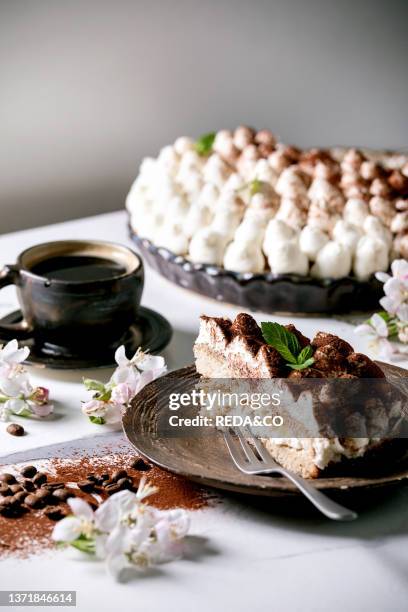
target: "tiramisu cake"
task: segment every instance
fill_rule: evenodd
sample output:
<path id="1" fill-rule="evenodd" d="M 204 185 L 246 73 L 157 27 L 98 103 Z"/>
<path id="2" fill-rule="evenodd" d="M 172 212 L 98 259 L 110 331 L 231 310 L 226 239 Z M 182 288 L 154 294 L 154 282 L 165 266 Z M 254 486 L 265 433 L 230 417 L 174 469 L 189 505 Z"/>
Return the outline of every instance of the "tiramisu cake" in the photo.
<path id="1" fill-rule="evenodd" d="M 163 147 L 157 157 L 144 159 L 126 201 L 131 226 L 138 236 L 195 264 L 218 266 L 237 273 L 262 273 L 310 275 L 316 278 L 341 278 L 352 274 L 362 281 L 379 271 L 386 271 L 394 257 L 408 257 L 408 156 L 400 153 L 380 153 L 353 149 L 302 149 L 280 142 L 268 129 L 256 130 L 246 126 L 239 126 L 234 131 L 224 129 L 205 135 L 196 141 L 181 136 L 173 144 Z"/>
<path id="2" fill-rule="evenodd" d="M 307 478 L 317 478 L 329 466 L 340 461 L 360 458 L 385 445 L 385 440 L 375 432 L 385 430 L 378 427 L 378 419 L 387 419 L 387 426 L 401 417 L 401 397 L 388 394 L 386 402 L 380 401 L 369 391 L 372 386 L 386 386 L 385 375 L 379 366 L 365 355 L 355 352 L 349 343 L 330 333 L 318 332 L 311 341 L 292 325 L 281 326 L 276 323 L 265 323 L 260 327 L 250 315 L 241 312 L 234 321 L 225 318 L 201 316 L 200 331 L 194 346 L 197 372 L 205 378 L 256 379 L 277 379 L 292 390 L 298 380 L 307 383 L 313 379 L 326 379 L 329 390 L 333 397 L 333 390 L 330 386 L 334 379 L 348 379 L 356 384 L 365 384 L 362 379 L 371 379 L 366 386 L 371 399 L 364 399 L 370 425 L 366 427 L 365 437 L 344 437 L 319 435 L 321 437 L 279 437 L 261 438 L 270 454 L 283 466 Z M 322 403 L 312 398 L 311 407 L 315 417 L 322 418 Z M 331 397 L 325 409 L 330 410 L 333 404 Z M 350 383 L 344 381 L 346 388 L 351 389 Z"/>

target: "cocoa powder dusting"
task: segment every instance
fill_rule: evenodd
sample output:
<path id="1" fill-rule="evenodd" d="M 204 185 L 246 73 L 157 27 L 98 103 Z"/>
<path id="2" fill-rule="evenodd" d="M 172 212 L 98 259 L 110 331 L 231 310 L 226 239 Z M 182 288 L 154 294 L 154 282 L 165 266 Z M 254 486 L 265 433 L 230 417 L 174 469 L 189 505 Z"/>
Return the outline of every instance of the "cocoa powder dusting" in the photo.
<path id="1" fill-rule="evenodd" d="M 208 505 L 212 496 L 205 490 L 185 478 L 178 476 L 149 464 L 131 452 L 113 452 L 106 448 L 107 454 L 97 454 L 84 457 L 78 452 L 71 458 L 53 458 L 41 463 L 41 471 L 47 473 L 48 483 L 63 483 L 78 496 L 97 505 L 98 501 L 106 499 L 108 494 L 98 488 L 96 498 L 91 494 L 80 491 L 75 485 L 87 479 L 90 474 L 99 477 L 105 474 L 113 475 L 116 470 L 125 469 L 136 490 L 141 477 L 145 476 L 150 483 L 158 487 L 158 492 L 145 501 L 160 509 L 183 508 L 189 510 L 198 510 Z M 46 516 L 46 509 L 28 509 L 20 516 L 11 518 L 0 515 L 0 558 L 11 555 L 23 558 L 54 548 L 55 544 L 50 540 L 55 521 Z M 60 503 L 57 507 L 69 514 L 69 506 L 65 503 Z M 18 478 L 19 466 L 15 466 L 14 472 Z M 0 472 L 12 470 L 4 466 Z M 136 465 L 139 469 L 131 465 Z"/>

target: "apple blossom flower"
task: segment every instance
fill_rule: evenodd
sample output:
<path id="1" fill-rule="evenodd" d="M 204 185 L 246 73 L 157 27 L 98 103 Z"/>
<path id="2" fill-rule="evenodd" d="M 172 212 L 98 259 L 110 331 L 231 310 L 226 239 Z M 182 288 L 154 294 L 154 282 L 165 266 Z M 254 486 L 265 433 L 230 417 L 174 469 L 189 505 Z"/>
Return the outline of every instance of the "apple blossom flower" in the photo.
<path id="1" fill-rule="evenodd" d="M 396 356 L 406 355 L 407 351 L 390 343 L 397 339 L 404 344 L 408 344 L 408 261 L 401 259 L 392 261 L 391 268 L 391 274 L 383 272 L 377 272 L 375 276 L 380 282 L 384 283 L 384 297 L 380 299 L 380 304 L 385 311 L 376 314 L 364 324 L 357 327 L 355 331 L 358 333 L 369 334 L 373 340 L 375 346 L 380 349 L 383 356 L 389 359 Z"/>
<path id="2" fill-rule="evenodd" d="M 33 388 L 27 371 L 21 363 L 27 359 L 30 351 L 28 347 L 18 348 L 17 340 L 13 340 L 0 348 L 0 420 L 7 420 L 11 414 L 27 417 L 44 417 L 49 415 L 53 410 L 53 406 L 49 402 L 49 390 L 43 387 Z"/>
<path id="3" fill-rule="evenodd" d="M 26 360 L 29 355 L 30 351 L 28 347 L 19 348 L 17 340 L 13 339 L 5 345 L 0 346 L 0 367 L 2 368 L 6 367 L 6 368 L 11 370 Z"/>
<path id="4" fill-rule="evenodd" d="M 126 490 L 116 493 L 103 502 L 94 513 L 91 506 L 81 499 L 71 498 L 68 502 L 73 514 L 59 522 L 53 529 L 52 540 L 70 545 L 84 552 L 93 554 L 98 558 L 105 559 L 107 568 L 110 574 L 119 580 L 130 570 L 141 570 L 152 565 L 168 562 L 181 557 L 184 551 L 184 540 L 189 528 L 189 517 L 186 511 L 181 509 L 167 510 L 160 510 L 145 504 L 143 500 L 157 491 L 156 487 L 150 486 L 143 477 L 136 493 Z"/>
<path id="5" fill-rule="evenodd" d="M 114 424 L 120 422 L 123 414 L 132 400 L 143 387 L 166 372 L 167 368 L 163 357 L 149 355 L 138 349 L 131 359 L 126 358 L 125 346 L 121 345 L 116 351 L 115 360 L 118 366 L 107 384 L 96 380 L 84 379 L 84 384 L 87 390 L 94 391 L 93 399 L 82 404 L 82 409 L 92 422 L 100 424 Z"/>

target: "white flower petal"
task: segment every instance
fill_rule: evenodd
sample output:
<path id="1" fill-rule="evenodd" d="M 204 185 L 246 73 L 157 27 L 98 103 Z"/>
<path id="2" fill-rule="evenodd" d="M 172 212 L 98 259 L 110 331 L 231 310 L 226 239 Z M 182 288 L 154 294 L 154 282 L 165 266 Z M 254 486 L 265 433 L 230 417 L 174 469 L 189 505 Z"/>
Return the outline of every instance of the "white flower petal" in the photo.
<path id="1" fill-rule="evenodd" d="M 31 412 L 31 409 L 28 403 L 24 400 L 23 399 L 11 398 L 5 402 L 6 408 L 8 411 L 13 413 L 17 415 L 22 413 L 28 410 Z"/>
<path id="2" fill-rule="evenodd" d="M 405 303 L 398 307 L 396 313 L 399 319 L 404 322 L 408 322 L 408 304 Z"/>
<path id="3" fill-rule="evenodd" d="M 354 331 L 356 334 L 361 335 L 372 334 L 373 330 L 371 326 L 365 323 L 366 324 L 361 324 L 355 327 Z"/>
<path id="4" fill-rule="evenodd" d="M 379 302 L 382 307 L 387 313 L 391 314 L 395 314 L 396 311 L 399 305 L 399 302 L 395 303 L 392 299 L 386 296 L 379 300 Z"/>
<path id="5" fill-rule="evenodd" d="M 143 354 L 141 358 L 137 360 L 137 366 L 141 371 L 150 370 L 162 370 L 165 366 L 165 359 L 161 356 L 155 356 L 148 354 Z"/>
<path id="6" fill-rule="evenodd" d="M 91 522 L 94 518 L 94 512 L 89 504 L 82 499 L 74 497 L 73 498 L 69 498 L 67 502 L 71 509 L 75 517 L 81 518 Z"/>
<path id="7" fill-rule="evenodd" d="M 115 580 L 119 581 L 122 579 L 124 571 L 125 570 L 131 567 L 131 566 L 126 557 L 122 554 L 118 554 L 116 555 L 109 555 L 106 559 L 106 565 L 108 572 L 112 575 Z"/>
<path id="8" fill-rule="evenodd" d="M 53 530 L 52 534 L 52 538 L 54 541 L 65 542 L 71 542 L 77 539 L 81 532 L 81 523 L 75 516 L 70 516 L 63 519 L 56 524 Z"/>
<path id="9" fill-rule="evenodd" d="M 128 365 L 129 361 L 126 356 L 125 347 L 126 346 L 122 345 L 120 346 L 119 346 L 115 353 L 115 360 L 119 367 L 124 367 Z"/>
<path id="10" fill-rule="evenodd" d="M 388 327 L 386 323 L 382 317 L 376 313 L 371 317 L 370 321 L 374 329 L 377 333 L 379 336 L 384 338 L 388 337 Z"/>
<path id="11" fill-rule="evenodd" d="M 393 276 L 400 279 L 404 281 L 408 279 L 408 262 L 404 259 L 400 259 L 398 260 L 394 260 L 391 265 L 391 269 Z"/>
<path id="12" fill-rule="evenodd" d="M 391 277 L 390 276 L 390 275 L 384 272 L 377 272 L 375 275 L 376 279 L 383 283 L 387 282 Z"/>

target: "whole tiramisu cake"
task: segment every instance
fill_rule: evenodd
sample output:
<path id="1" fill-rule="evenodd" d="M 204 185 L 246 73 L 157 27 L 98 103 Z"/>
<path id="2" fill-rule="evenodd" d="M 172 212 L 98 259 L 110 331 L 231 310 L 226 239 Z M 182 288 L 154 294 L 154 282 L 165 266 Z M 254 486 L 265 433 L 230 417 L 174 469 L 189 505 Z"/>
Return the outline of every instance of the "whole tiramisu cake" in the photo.
<path id="1" fill-rule="evenodd" d="M 280 142 L 269 129 L 256 130 L 247 126 L 240 126 L 233 130 L 220 130 L 205 135 L 197 140 L 181 137 L 161 150 L 157 157 L 144 159 L 126 201 L 131 227 L 138 236 L 195 264 L 215 266 L 238 273 L 261 273 L 311 275 L 316 278 L 339 278 L 353 275 L 360 280 L 368 279 L 374 272 L 386 271 L 394 257 L 408 257 L 408 156 L 400 153 L 378 153 L 356 149 L 316 148 L 302 149 Z"/>
<path id="2" fill-rule="evenodd" d="M 384 445 L 382 434 L 401 414 L 401 397 L 393 395 L 388 386 L 382 369 L 366 355 L 355 352 L 349 343 L 330 333 L 319 331 L 311 341 L 292 325 L 282 326 L 276 323 L 262 323 L 260 327 L 250 315 L 241 312 L 234 321 L 225 318 L 202 316 L 199 334 L 194 346 L 197 372 L 205 378 L 256 379 L 276 379 L 293 394 L 298 381 L 303 381 L 310 390 L 310 411 L 321 433 L 316 437 L 279 437 L 261 438 L 270 454 L 285 467 L 307 478 L 316 478 L 330 465 L 345 459 L 356 459 Z M 356 387 L 351 385 L 362 385 L 362 409 L 359 413 L 358 436 L 339 437 L 334 434 L 330 435 L 326 415 L 331 411 L 330 428 L 333 422 L 333 408 L 344 417 L 343 431 L 354 431 L 347 419 L 355 426 L 355 414 L 347 411 L 347 401 L 353 402 Z M 338 392 L 337 384 L 343 384 L 345 391 Z M 312 380 L 318 380 L 322 384 L 313 387 Z M 383 399 L 378 397 L 377 387 L 384 395 Z M 295 401 L 292 406 L 292 414 L 298 406 Z"/>

